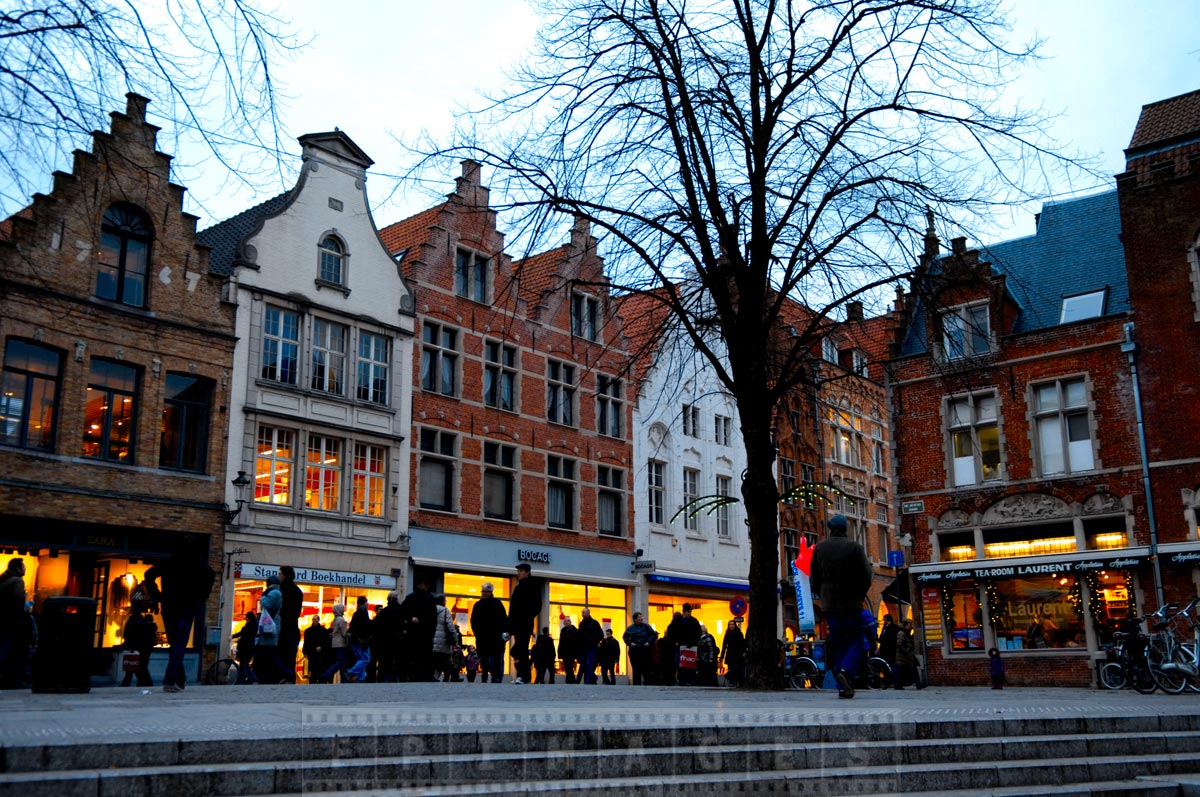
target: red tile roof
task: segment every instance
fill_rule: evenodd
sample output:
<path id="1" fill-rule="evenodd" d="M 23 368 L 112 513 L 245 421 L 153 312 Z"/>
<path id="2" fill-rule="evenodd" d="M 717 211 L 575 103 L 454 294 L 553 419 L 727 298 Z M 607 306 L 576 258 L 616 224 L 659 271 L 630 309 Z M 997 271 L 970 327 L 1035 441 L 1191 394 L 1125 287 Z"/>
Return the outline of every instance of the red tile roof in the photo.
<path id="1" fill-rule="evenodd" d="M 519 287 L 519 297 L 532 307 L 538 305 L 545 294 L 562 287 L 563 280 L 560 265 L 570 254 L 570 245 L 564 245 L 557 248 L 529 256 L 513 263 L 513 273 Z"/>
<path id="2" fill-rule="evenodd" d="M 394 223 L 380 230 L 380 236 L 388 250 L 392 255 L 420 244 L 427 240 L 429 228 L 434 225 L 447 203 L 442 203 L 438 205 L 418 213 L 410 217 Z"/>
<path id="3" fill-rule="evenodd" d="M 1143 106 L 1136 128 L 1129 146 L 1131 150 L 1169 141 L 1186 135 L 1200 133 L 1200 90 Z"/>

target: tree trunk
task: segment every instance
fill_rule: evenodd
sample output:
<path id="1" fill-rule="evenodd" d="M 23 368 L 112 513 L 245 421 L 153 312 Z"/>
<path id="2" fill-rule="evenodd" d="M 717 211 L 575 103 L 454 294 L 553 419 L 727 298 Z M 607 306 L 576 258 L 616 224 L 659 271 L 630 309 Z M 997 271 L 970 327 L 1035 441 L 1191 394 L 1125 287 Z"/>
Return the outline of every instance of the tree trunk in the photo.
<path id="1" fill-rule="evenodd" d="M 767 406 L 741 410 L 741 417 L 756 419 L 742 425 L 748 464 L 742 490 L 748 521 L 751 552 L 749 576 L 749 620 L 746 634 L 748 647 L 747 664 L 747 686 L 754 689 L 775 689 L 783 687 L 778 661 L 777 648 L 779 635 L 778 618 L 778 584 L 780 579 L 778 527 L 778 491 L 773 470 L 776 452 L 771 432 L 771 409 Z"/>

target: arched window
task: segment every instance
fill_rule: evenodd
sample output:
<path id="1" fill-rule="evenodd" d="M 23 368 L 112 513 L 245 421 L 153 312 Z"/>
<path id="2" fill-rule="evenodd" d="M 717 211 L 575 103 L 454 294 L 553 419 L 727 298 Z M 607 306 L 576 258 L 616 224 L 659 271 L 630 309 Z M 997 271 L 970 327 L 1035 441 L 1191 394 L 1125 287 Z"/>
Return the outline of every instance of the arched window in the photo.
<path id="1" fill-rule="evenodd" d="M 322 281 L 339 285 L 343 283 L 345 248 L 341 241 L 334 236 L 329 235 L 322 240 L 319 247 L 319 274 L 318 278 Z"/>
<path id="2" fill-rule="evenodd" d="M 153 231 L 148 218 L 141 209 L 131 204 L 122 202 L 112 205 L 103 216 L 96 288 L 96 297 L 136 307 L 144 307 L 146 303 L 146 287 Z"/>

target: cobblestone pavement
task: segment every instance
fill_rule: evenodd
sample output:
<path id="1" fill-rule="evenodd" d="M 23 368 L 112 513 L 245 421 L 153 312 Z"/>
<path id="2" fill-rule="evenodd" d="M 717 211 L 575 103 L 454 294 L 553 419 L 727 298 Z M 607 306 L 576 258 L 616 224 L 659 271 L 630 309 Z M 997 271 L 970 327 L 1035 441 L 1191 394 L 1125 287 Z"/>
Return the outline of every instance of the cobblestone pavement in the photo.
<path id="1" fill-rule="evenodd" d="M 834 691 L 747 692 L 721 689 L 612 686 L 434 683 L 402 684 L 239 686 L 190 686 L 181 694 L 166 694 L 159 688 L 96 688 L 87 694 L 61 695 L 0 691 L 0 746 L 117 741 L 127 738 L 214 740 L 275 736 L 329 736 L 368 733 L 418 733 L 431 730 L 632 727 L 901 723 L 925 720 L 1025 719 L 1127 715 L 1194 714 L 1200 710 L 1200 694 L 1142 696 L 1131 691 L 1035 688 L 946 688 L 880 692 L 860 691 L 854 701 L 839 700 Z"/>

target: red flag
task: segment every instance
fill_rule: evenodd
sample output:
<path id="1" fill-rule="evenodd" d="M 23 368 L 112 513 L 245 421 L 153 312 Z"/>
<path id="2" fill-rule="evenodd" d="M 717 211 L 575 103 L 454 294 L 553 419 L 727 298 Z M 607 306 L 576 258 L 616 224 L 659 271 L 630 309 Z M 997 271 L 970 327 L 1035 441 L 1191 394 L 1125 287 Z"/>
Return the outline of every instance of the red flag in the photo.
<path id="1" fill-rule="evenodd" d="M 811 576 L 811 562 L 814 548 L 808 546 L 808 536 L 801 536 L 799 543 L 799 552 L 794 563 L 798 570 L 807 576 Z"/>

